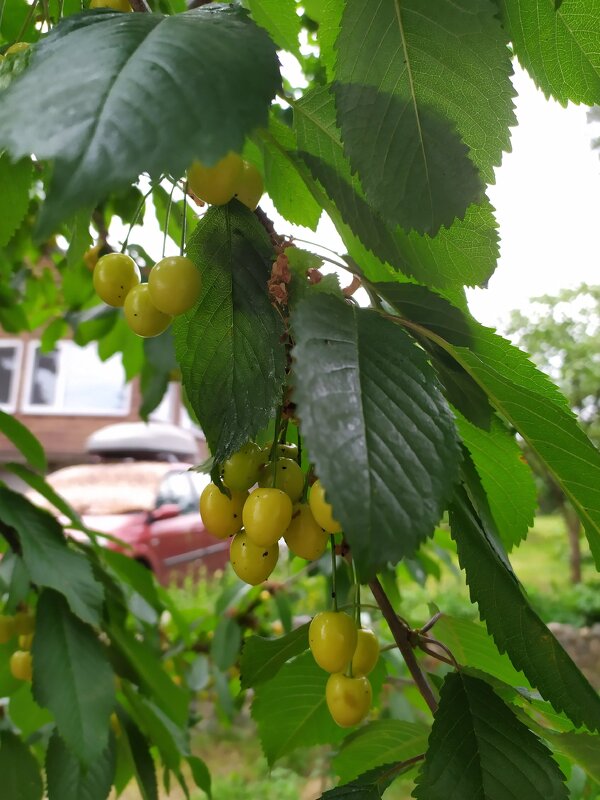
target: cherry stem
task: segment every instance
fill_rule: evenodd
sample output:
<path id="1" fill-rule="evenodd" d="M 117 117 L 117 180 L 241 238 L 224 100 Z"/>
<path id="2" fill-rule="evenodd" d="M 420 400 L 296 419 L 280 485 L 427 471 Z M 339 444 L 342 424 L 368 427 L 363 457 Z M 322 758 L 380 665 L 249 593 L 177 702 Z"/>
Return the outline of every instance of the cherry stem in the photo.
<path id="1" fill-rule="evenodd" d="M 302 438 L 301 433 L 299 428 L 297 428 L 297 440 L 298 452 L 297 459 L 299 466 L 302 466 Z M 307 474 L 310 474 L 310 467 Z"/>
<path id="2" fill-rule="evenodd" d="M 187 221 L 187 207 L 188 185 L 187 180 L 184 185 L 183 202 L 182 232 L 181 234 L 180 249 L 180 255 L 183 257 L 186 245 Z"/>
<path id="3" fill-rule="evenodd" d="M 140 214 L 145 206 L 148 196 L 154 191 L 152 186 L 143 196 L 138 205 L 134 214 L 133 220 L 130 225 L 125 239 L 121 248 L 121 253 L 124 253 L 127 247 L 128 243 L 133 227 L 137 224 Z"/>
<path id="4" fill-rule="evenodd" d="M 271 463 L 273 487 L 276 487 L 277 469 L 277 447 L 279 443 L 279 434 L 281 425 L 282 407 L 278 406 L 275 419 L 273 440 L 269 456 Z"/>
<path id="5" fill-rule="evenodd" d="M 146 2 L 146 0 L 130 0 L 130 4 L 134 12 L 145 12 L 147 13 L 152 11 Z"/>
<path id="6" fill-rule="evenodd" d="M 338 612 L 338 607 L 336 581 L 336 565 L 335 542 L 335 538 L 334 534 L 330 534 L 331 556 L 332 573 L 331 578 L 331 595 L 334 607 L 334 611 Z"/>
<path id="7" fill-rule="evenodd" d="M 34 16 L 38 4 L 38 0 L 34 0 L 32 4 L 29 12 L 16 38 L 15 42 L 20 42 L 25 34 Z"/>
<path id="8" fill-rule="evenodd" d="M 173 195 L 176 187 L 174 184 L 169 195 L 169 200 L 167 206 L 165 221 L 165 226 L 163 240 L 162 254 L 162 258 L 165 258 L 166 244 L 169 229 L 170 217 L 173 199 Z"/>
<path id="9" fill-rule="evenodd" d="M 379 580 L 376 576 L 369 583 L 370 590 L 379 606 L 402 655 L 409 671 L 417 687 L 433 714 L 437 711 L 438 704 L 431 687 L 419 665 L 414 653 L 410 639 L 411 629 L 398 618 L 388 597 Z"/>
<path id="10" fill-rule="evenodd" d="M 361 589 L 355 562 L 352 558 L 351 563 L 352 575 L 355 588 L 354 613 L 357 628 L 361 629 Z"/>

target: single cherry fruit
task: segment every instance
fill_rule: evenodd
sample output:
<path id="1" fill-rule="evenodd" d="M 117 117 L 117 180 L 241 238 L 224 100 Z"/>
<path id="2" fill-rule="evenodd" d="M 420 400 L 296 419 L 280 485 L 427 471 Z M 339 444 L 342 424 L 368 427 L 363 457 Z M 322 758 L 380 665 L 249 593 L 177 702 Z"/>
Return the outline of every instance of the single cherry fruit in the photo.
<path id="1" fill-rule="evenodd" d="M 380 652 L 379 643 L 376 636 L 371 630 L 365 629 L 359 629 L 357 633 L 357 644 L 356 649 L 352 658 L 352 674 L 355 676 L 366 676 L 373 670 L 378 660 Z"/>
<path id="2" fill-rule="evenodd" d="M 242 170 L 239 176 L 234 196 L 251 210 L 254 211 L 258 205 L 264 191 L 264 183 L 260 172 L 254 165 L 248 162 L 244 161 Z"/>
<path id="3" fill-rule="evenodd" d="M 148 284 L 144 283 L 133 287 L 127 295 L 124 305 L 124 312 L 126 321 L 133 332 L 142 337 L 148 338 L 157 336 L 164 332 L 171 322 L 171 317 L 157 309 L 151 301 Z"/>
<path id="4" fill-rule="evenodd" d="M 278 488 L 257 488 L 249 496 L 243 508 L 243 523 L 248 538 L 259 547 L 268 547 L 276 543 L 283 534 L 291 522 L 293 506 L 289 496 Z"/>
<path id="5" fill-rule="evenodd" d="M 335 673 L 343 671 L 351 660 L 357 644 L 357 629 L 354 620 L 344 612 L 332 611 L 325 611 L 317 614 L 310 623 L 309 630 L 309 646 L 317 664 L 328 672 Z"/>
<path id="6" fill-rule="evenodd" d="M 35 615 L 29 611 L 22 611 L 16 613 L 14 617 L 14 627 L 16 635 L 27 635 L 32 634 L 35 630 Z"/>
<path id="7" fill-rule="evenodd" d="M 173 256 L 164 258 L 155 264 L 148 275 L 148 286 L 152 302 L 157 309 L 165 314 L 177 315 L 189 310 L 195 305 L 200 295 L 201 287 L 201 277 L 200 272 L 192 260 L 183 256 Z"/>
<path id="8" fill-rule="evenodd" d="M 344 728 L 353 726 L 361 722 L 368 715 L 372 702 L 372 689 L 368 678 L 364 676 L 354 677 L 349 677 L 341 673 L 335 673 L 329 676 L 326 687 L 326 702 L 332 717 L 339 726 Z"/>
<path id="9" fill-rule="evenodd" d="M 230 489 L 238 491 L 246 491 L 258 481 L 260 469 L 263 462 L 263 454 L 261 448 L 253 442 L 248 442 L 239 450 L 228 458 L 223 464 L 223 481 Z"/>
<path id="10" fill-rule="evenodd" d="M 7 615 L 0 615 L 0 644 L 5 644 L 16 634 L 15 628 L 14 617 Z"/>
<path id="11" fill-rule="evenodd" d="M 140 272 L 134 260 L 129 256 L 123 253 L 109 253 L 98 259 L 93 272 L 93 283 L 95 291 L 102 300 L 109 305 L 116 307 L 122 307 L 129 292 L 136 286 L 140 284 Z"/>
<path id="12" fill-rule="evenodd" d="M 11 673 L 16 680 L 28 681 L 32 681 L 32 657 L 29 651 L 16 650 L 11 656 L 9 665 Z"/>
<path id="13" fill-rule="evenodd" d="M 242 528 L 242 511 L 248 496 L 247 492 L 231 491 L 231 499 L 221 492 L 216 484 L 210 483 L 204 489 L 200 498 L 200 512 L 203 522 L 209 533 L 220 539 L 225 539 L 237 533 Z"/>
<path id="14" fill-rule="evenodd" d="M 293 460 L 297 460 L 298 456 L 298 445 L 293 443 L 279 443 L 277 446 L 277 452 L 279 457 L 288 458 Z"/>
<path id="15" fill-rule="evenodd" d="M 29 49 L 30 44 L 26 42 L 17 42 L 12 45 L 5 51 L 5 55 L 11 55 L 21 53 Z"/>
<path id="16" fill-rule="evenodd" d="M 270 462 L 264 465 L 260 472 L 258 482 L 260 487 L 272 487 L 274 486 L 289 495 L 292 503 L 298 502 L 302 495 L 304 484 L 304 475 L 301 468 L 296 461 L 288 458 L 278 458 L 275 465 L 276 478 L 274 484 L 273 473 L 273 463 Z"/>
<path id="17" fill-rule="evenodd" d="M 231 152 L 211 167 L 207 167 L 198 161 L 194 161 L 188 170 L 187 175 L 188 187 L 195 196 L 212 205 L 222 205 L 227 203 L 234 195 L 243 167 L 243 161 L 238 154 Z"/>
<path id="18" fill-rule="evenodd" d="M 250 585 L 257 585 L 268 578 L 276 566 L 279 555 L 279 547 L 277 543 L 267 546 L 258 546 L 250 540 L 245 532 L 241 531 L 233 537 L 230 547 L 230 559 L 232 567 L 239 578 Z"/>
<path id="19" fill-rule="evenodd" d="M 31 650 L 34 634 L 26 634 L 18 636 L 18 645 L 20 650 L 26 651 Z"/>
<path id="20" fill-rule="evenodd" d="M 316 522 L 309 507 L 305 502 L 295 506 L 293 511 L 292 520 L 285 533 L 284 538 L 289 548 L 295 555 L 308 560 L 315 560 L 321 557 L 325 551 L 330 536 Z"/>
<path id="21" fill-rule="evenodd" d="M 332 506 L 326 501 L 324 488 L 319 479 L 312 485 L 309 496 L 309 504 L 314 517 L 318 524 L 329 533 L 337 533 L 341 531 L 341 524 L 334 519 Z"/>
<path id="22" fill-rule="evenodd" d="M 93 9 L 98 8 L 108 8 L 116 11 L 127 12 L 131 12 L 132 8 L 128 0 L 91 0 L 89 8 Z"/>

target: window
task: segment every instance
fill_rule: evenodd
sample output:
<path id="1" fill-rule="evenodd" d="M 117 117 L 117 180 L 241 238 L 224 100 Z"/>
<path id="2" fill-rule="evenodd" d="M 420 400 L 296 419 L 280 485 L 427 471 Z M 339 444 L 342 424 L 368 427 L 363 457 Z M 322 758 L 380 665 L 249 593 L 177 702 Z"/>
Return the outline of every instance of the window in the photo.
<path id="1" fill-rule="evenodd" d="M 39 343 L 31 343 L 29 347 L 27 378 L 23 407 L 29 413 L 53 413 L 106 416 L 123 416 L 130 412 L 130 389 L 126 384 L 120 357 L 115 355 L 103 363 L 98 356 L 96 342 L 81 348 L 71 341 L 58 342 L 57 349 L 48 353 L 41 353 Z"/>
<path id="2" fill-rule="evenodd" d="M 15 410 L 20 371 L 22 351 L 22 344 L 19 340 L 0 339 L 0 409 L 4 411 L 11 412 Z"/>
<path id="3" fill-rule="evenodd" d="M 157 495 L 156 504 L 157 508 L 165 504 L 176 504 L 182 512 L 188 512 L 197 511 L 198 501 L 194 486 L 187 472 L 168 472 L 161 482 Z"/>

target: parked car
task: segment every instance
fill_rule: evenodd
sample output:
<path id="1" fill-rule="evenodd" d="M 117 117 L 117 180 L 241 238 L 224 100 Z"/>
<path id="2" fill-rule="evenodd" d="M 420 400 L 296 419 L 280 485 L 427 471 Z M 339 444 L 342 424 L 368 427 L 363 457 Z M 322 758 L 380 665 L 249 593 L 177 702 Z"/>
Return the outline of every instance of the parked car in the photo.
<path id="1" fill-rule="evenodd" d="M 110 539 L 101 540 L 103 545 L 131 556 L 154 572 L 160 582 L 165 583 L 186 571 L 190 564 L 203 566 L 210 572 L 224 567 L 228 560 L 229 542 L 216 539 L 206 531 L 199 513 L 199 495 L 210 479 L 208 475 L 188 470 L 191 464 L 148 460 L 86 464 L 66 467 L 48 475 L 47 480 L 56 492 L 66 499 L 89 528 L 118 538 L 122 545 Z M 35 502 L 54 510 L 43 498 L 35 496 Z M 78 531 L 69 531 L 74 538 L 81 539 L 85 535 Z"/>

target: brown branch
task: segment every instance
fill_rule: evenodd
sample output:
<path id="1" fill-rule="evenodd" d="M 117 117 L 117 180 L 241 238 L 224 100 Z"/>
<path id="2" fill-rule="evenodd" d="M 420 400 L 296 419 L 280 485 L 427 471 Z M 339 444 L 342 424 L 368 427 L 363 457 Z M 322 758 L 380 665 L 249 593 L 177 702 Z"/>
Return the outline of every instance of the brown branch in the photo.
<path id="1" fill-rule="evenodd" d="M 351 283 L 343 289 L 343 295 L 348 298 L 352 296 L 362 285 L 361 280 L 358 276 L 354 275 L 352 279 Z"/>
<path id="2" fill-rule="evenodd" d="M 129 0 L 131 6 L 134 12 L 143 12 L 147 13 L 152 11 L 149 6 L 145 0 Z"/>
<path id="3" fill-rule="evenodd" d="M 254 213 L 268 234 L 274 247 L 280 249 L 283 247 L 286 241 L 284 237 L 278 234 L 275 229 L 274 224 L 263 210 L 258 206 L 254 212 Z"/>
<path id="4" fill-rule="evenodd" d="M 410 639 L 411 628 L 403 624 L 396 614 L 379 580 L 375 578 L 368 583 L 372 593 L 379 606 L 402 655 L 410 673 L 416 685 L 432 713 L 436 712 L 438 705 L 432 689 L 420 667 L 414 654 Z"/>

